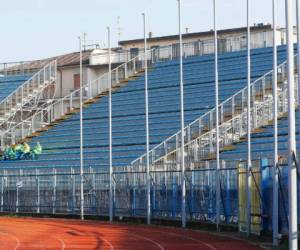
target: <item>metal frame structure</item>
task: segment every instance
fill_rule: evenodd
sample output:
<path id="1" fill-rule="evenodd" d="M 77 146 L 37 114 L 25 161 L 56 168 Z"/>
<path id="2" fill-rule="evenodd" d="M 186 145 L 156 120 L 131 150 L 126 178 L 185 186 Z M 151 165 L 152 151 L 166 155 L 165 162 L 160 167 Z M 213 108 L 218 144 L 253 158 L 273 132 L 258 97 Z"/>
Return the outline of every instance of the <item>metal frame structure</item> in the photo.
<path id="1" fill-rule="evenodd" d="M 36 73 L 28 80 L 15 90 L 13 92 L 0 102 L 0 114 L 1 118 L 0 123 L 0 130 L 3 134 L 4 131 L 9 129 L 13 126 L 33 115 L 35 113 L 46 104 L 54 98 L 56 82 L 57 77 L 56 76 L 56 61 L 52 61 Z"/>
<path id="2" fill-rule="evenodd" d="M 181 23 L 181 0 L 177 0 L 178 4 L 178 21 L 180 51 L 179 55 L 180 79 L 180 120 L 181 130 L 151 150 L 149 148 L 148 67 L 159 61 L 174 60 L 174 54 L 170 47 L 147 50 L 146 17 L 143 13 L 144 35 L 144 51 L 136 57 L 112 70 L 111 65 L 110 28 L 108 28 L 108 72 L 95 81 L 83 85 L 82 78 L 82 66 L 81 37 L 79 42 L 80 48 L 80 89 L 57 101 L 41 105 L 40 101 L 35 105 L 31 103 L 33 90 L 42 86 L 39 95 L 56 80 L 56 62 L 52 62 L 21 87 L 0 104 L 4 115 L 9 114 L 0 125 L 4 128 L 1 138 L 1 146 L 12 144 L 42 129 L 47 125 L 67 114 L 80 110 L 80 169 L 68 168 L 11 168 L 0 170 L 1 194 L 1 212 L 29 213 L 78 214 L 83 220 L 85 215 L 107 215 L 112 222 L 115 216 L 141 217 L 146 218 L 149 225 L 154 218 L 180 219 L 182 227 L 186 227 L 187 221 L 203 221 L 215 223 L 218 230 L 221 223 L 239 225 L 239 229 L 249 235 L 254 232 L 260 232 L 264 226 L 273 228 L 273 244 L 278 246 L 279 218 L 289 233 L 289 249 L 298 249 L 297 208 L 297 160 L 296 147 L 295 108 L 299 105 L 300 87 L 295 86 L 295 80 L 300 81 L 295 74 L 294 68 L 300 69 L 300 59 L 294 56 L 292 16 L 292 0 L 286 0 L 287 61 L 277 66 L 276 27 L 276 4 L 273 0 L 273 70 L 251 83 L 251 61 L 250 0 L 247 1 L 247 86 L 223 102 L 219 104 L 218 53 L 218 37 L 216 21 L 216 0 L 214 2 L 215 103 L 216 107 L 185 127 L 184 121 L 184 96 L 183 57 L 197 55 L 182 42 Z M 121 169 L 113 166 L 112 157 L 112 89 L 141 71 L 145 72 L 146 154 L 132 162 L 130 166 Z M 100 172 L 96 166 L 85 167 L 83 163 L 83 103 L 96 97 L 108 91 L 109 99 L 109 171 Z M 265 159 L 253 160 L 251 153 L 251 134 L 254 130 L 274 123 L 274 155 L 271 160 Z M 278 119 L 288 113 L 289 143 L 287 164 L 278 161 Z M 247 160 L 230 162 L 220 161 L 220 152 L 241 139 L 247 139 Z M 279 197 L 283 199 L 284 193 L 288 193 L 288 214 L 283 200 L 283 212 L 279 212 Z M 10 118 L 25 108 L 28 114 L 13 122 Z M 300 36 L 299 20 L 300 10 L 299 2 L 297 6 L 298 40 Z M 274 205 L 271 210 L 268 194 L 273 187 L 272 197 Z M 272 223 L 264 220 L 264 213 L 273 218 Z M 6 127 L 2 124 L 13 124 L 20 120 L 18 125 Z M 286 175 L 284 179 L 280 174 Z"/>
<path id="3" fill-rule="evenodd" d="M 83 102 L 90 101 L 99 96 L 99 94 L 107 92 L 109 89 L 109 73 L 105 73 L 97 79 L 84 84 L 83 86 L 64 97 L 54 101 L 52 101 L 40 106 L 32 115 L 16 124 L 16 125 L 10 127 L 3 131 L 1 135 L 1 148 L 3 149 L 5 145 L 11 145 L 39 131 L 43 130 L 46 126 L 68 114 L 75 112 L 80 109 L 80 92 L 82 89 L 82 94 Z M 129 61 L 115 68 L 111 72 L 112 87 L 118 86 L 120 83 L 125 82 L 131 77 L 144 70 L 144 54 L 140 54 Z M 150 63 L 154 63 L 156 61 L 150 59 L 153 54 L 153 49 L 148 54 Z M 56 69 L 50 72 L 54 72 L 56 77 Z"/>
<path id="4" fill-rule="evenodd" d="M 1 211 L 5 212 L 20 213 L 65 214 L 81 216 L 81 168 L 21 168 L 1 169 L 0 174 L 1 198 Z M 186 177 L 187 181 L 187 221 L 194 221 L 212 223 L 216 223 L 216 209 L 215 205 L 216 199 L 216 161 L 202 161 L 202 167 L 193 168 L 192 163 L 187 163 Z M 142 169 L 136 169 L 134 172 L 115 168 L 113 174 L 113 184 L 115 203 L 113 210 L 114 215 L 120 218 L 125 217 L 132 217 L 147 218 L 147 202 L 146 198 L 147 188 L 147 172 Z M 181 171 L 176 170 L 176 164 L 169 164 L 160 169 L 151 167 L 150 173 L 152 177 L 151 188 L 152 192 L 151 199 L 152 203 L 151 212 L 152 219 L 164 219 L 175 220 L 183 219 L 180 207 L 181 201 Z M 238 219 L 240 211 L 239 195 L 243 193 L 241 180 L 246 178 L 245 167 L 242 162 L 235 162 L 223 161 L 220 173 L 221 203 L 220 221 L 222 224 L 235 225 L 241 223 Z M 109 217 L 109 184 L 110 179 L 108 171 L 102 172 L 96 167 L 89 166 L 84 168 L 84 215 L 105 216 Z M 262 186 L 264 178 L 270 178 L 256 169 L 251 179 L 251 188 L 259 198 L 255 200 L 259 203 L 263 202 L 259 194 L 267 192 L 269 187 Z M 258 169 L 265 169 L 267 173 L 272 166 L 261 160 L 256 160 L 254 166 Z M 265 205 L 269 207 L 271 203 L 266 201 Z M 281 170 L 288 167 L 280 166 Z M 282 212 L 279 217 L 284 218 Z M 257 230 L 262 230 L 262 225 Z M 285 221 L 284 225 L 289 224 Z"/>
<path id="5" fill-rule="evenodd" d="M 238 141 L 247 134 L 247 97 L 248 87 L 242 89 L 219 105 L 220 115 L 220 150 L 224 150 L 226 146 Z M 185 127 L 185 146 L 186 158 L 194 154 L 193 158 L 197 156 L 199 160 L 211 159 L 215 158 L 216 143 L 215 120 L 215 107 L 196 120 Z M 273 100 L 272 89 L 273 69 L 250 84 L 251 104 L 252 130 L 267 124 L 273 120 Z M 180 130 L 177 133 L 168 138 L 157 146 L 150 150 L 150 154 L 151 164 L 161 164 L 164 162 L 174 161 L 179 150 L 176 146 L 178 145 L 177 141 L 180 136 Z M 278 117 L 282 116 L 287 110 L 287 70 L 286 72 L 287 61 L 277 66 L 278 92 Z M 142 156 L 131 163 L 132 166 L 143 164 L 145 160 L 145 155 Z M 197 148 L 198 154 L 195 155 L 194 148 Z"/>

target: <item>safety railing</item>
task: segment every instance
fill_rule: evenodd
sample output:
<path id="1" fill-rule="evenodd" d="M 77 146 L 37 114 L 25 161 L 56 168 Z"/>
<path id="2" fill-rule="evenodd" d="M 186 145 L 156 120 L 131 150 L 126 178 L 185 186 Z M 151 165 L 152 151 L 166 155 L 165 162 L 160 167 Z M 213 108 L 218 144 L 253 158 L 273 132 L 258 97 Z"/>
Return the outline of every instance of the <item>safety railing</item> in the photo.
<path id="1" fill-rule="evenodd" d="M 214 52 L 214 39 L 205 39 L 207 40 L 202 40 L 190 42 L 184 42 L 183 47 L 183 56 L 186 57 L 199 56 L 213 54 Z M 153 47 L 151 56 L 152 62 L 164 61 L 167 60 L 178 59 L 180 55 L 179 44 L 174 44 L 162 46 L 157 46 Z M 218 39 L 218 53 L 232 52 L 246 50 L 246 45 L 247 45 L 245 37 L 232 37 L 225 39 Z M 144 49 L 138 49 L 131 51 L 127 50 L 117 51 L 112 51 L 110 59 L 112 63 L 118 64 L 126 62 L 132 58 L 144 53 Z M 108 64 L 108 58 L 106 53 L 92 53 L 90 57 L 90 65 L 104 65 Z M 251 41 L 251 49 L 259 48 L 263 48 L 267 46 L 267 42 L 262 39 L 261 38 L 260 42 L 255 41 Z"/>
<path id="2" fill-rule="evenodd" d="M 1 145 L 2 149 L 6 145 L 11 145 L 29 136 L 42 129 L 46 126 L 55 121 L 62 118 L 66 115 L 77 111 L 80 107 L 79 96 L 80 98 L 80 88 L 79 88 L 68 95 L 54 102 L 50 102 L 48 106 L 44 107 L 32 116 L 7 130 L 1 135 Z M 139 72 L 143 71 L 145 65 L 144 60 L 144 54 L 141 54 L 136 57 L 112 70 L 111 75 L 111 81 L 112 87 L 116 87 L 123 82 L 127 81 L 131 77 L 135 76 Z M 88 101 L 109 90 L 109 73 L 106 73 L 97 79 L 84 84 L 81 89 L 84 102 Z M 150 66 L 151 63 L 149 51 L 148 62 Z"/>
<path id="3" fill-rule="evenodd" d="M 219 141 L 221 150 L 226 150 L 226 146 L 238 141 L 247 134 L 247 94 L 248 88 L 245 87 L 219 105 Z M 216 112 L 214 108 L 184 128 L 185 159 L 195 162 L 205 159 L 214 159 L 216 146 L 216 124 L 215 120 L 216 116 Z M 251 104 L 251 128 L 254 130 L 262 126 L 269 124 L 273 117 L 273 96 L 272 91 L 273 71 L 270 71 L 252 83 L 250 88 Z M 149 153 L 150 164 L 158 165 L 175 161 L 179 161 L 181 145 L 181 131 L 179 131 L 152 149 Z M 278 113 L 279 117 L 287 112 L 287 94 L 286 71 L 287 63 L 285 62 L 278 66 L 277 74 L 278 80 Z M 146 153 L 139 158 L 132 162 L 130 166 L 138 167 L 139 165 L 146 166 Z M 296 103 L 298 103 L 297 87 L 295 93 Z"/>
<path id="4" fill-rule="evenodd" d="M 13 214 L 20 213 L 79 215 L 81 211 L 80 204 L 81 187 L 83 192 L 84 215 L 108 216 L 109 206 L 109 193 L 110 181 L 112 181 L 113 214 L 117 217 L 123 216 L 145 218 L 147 205 L 147 175 L 145 171 L 124 171 L 120 169 L 114 171 L 111 179 L 108 172 L 103 170 L 98 166 L 85 166 L 83 170 L 83 185 L 81 185 L 80 168 L 75 166 L 69 167 L 51 167 L 37 168 L 33 167 L 19 168 L 0 168 L 0 211 Z M 239 226 L 241 232 L 245 229 L 246 201 L 246 173 L 243 161 L 222 161 L 219 173 L 219 183 L 216 177 L 216 161 L 203 161 L 201 167 L 189 166 L 185 174 L 186 182 L 186 206 L 185 215 L 188 221 L 216 223 L 216 197 L 217 187 L 220 186 L 220 217 L 222 224 Z M 179 220 L 183 215 L 181 208 L 181 203 L 183 195 L 180 191 L 182 187 L 181 171 L 177 170 L 175 163 L 164 164 L 164 169 L 150 169 L 151 183 L 150 187 L 151 211 L 151 218 L 157 219 Z M 251 229 L 254 234 L 272 228 L 271 213 L 270 191 L 272 180 L 272 160 L 264 159 L 253 159 L 251 170 L 250 185 L 252 197 L 251 208 L 253 221 Z M 282 224 L 281 232 L 285 233 L 288 219 L 284 211 L 286 207 L 287 173 L 285 165 L 278 165 L 280 189 L 279 194 L 282 208 L 278 215 Z"/>
<path id="5" fill-rule="evenodd" d="M 26 109 L 30 111 L 31 107 L 35 107 L 36 102 L 40 100 L 43 96 L 44 90 L 50 85 L 56 82 L 56 61 L 52 61 L 41 69 L 28 80 L 20 86 L 9 95 L 5 99 L 0 102 L 0 126 L 1 130 L 8 129 L 11 125 L 15 123 L 14 118 L 15 114 L 19 111 L 22 111 L 25 106 L 29 106 Z"/>
<path id="6" fill-rule="evenodd" d="M 24 61 L 22 62 L 10 62 L 0 63 L 0 75 L 4 75 L 2 76 L 9 75 L 23 75 L 28 73 L 32 73 L 32 71 L 27 68 L 27 65 L 31 63 L 30 61 Z"/>

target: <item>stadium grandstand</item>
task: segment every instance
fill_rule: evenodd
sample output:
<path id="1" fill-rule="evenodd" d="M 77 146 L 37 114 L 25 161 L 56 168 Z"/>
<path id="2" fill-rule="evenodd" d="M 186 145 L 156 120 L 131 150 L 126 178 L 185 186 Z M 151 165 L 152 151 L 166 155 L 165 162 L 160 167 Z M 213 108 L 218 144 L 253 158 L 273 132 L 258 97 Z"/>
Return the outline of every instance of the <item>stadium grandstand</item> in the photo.
<path id="1" fill-rule="evenodd" d="M 0 217 L 0 239 L 6 244 L 3 249 L 35 249 L 29 242 L 30 235 L 22 234 L 22 228 L 31 225 L 34 230 L 51 231 L 52 240 L 44 232 L 36 248 L 44 241 L 55 249 L 142 249 L 139 240 L 149 244 L 149 249 L 255 249 L 279 247 L 298 250 L 299 178 L 300 168 L 297 153 L 300 144 L 299 125 L 299 73 L 300 6 L 297 0 L 297 25 L 293 25 L 292 0 L 285 0 L 286 27 L 279 27 L 276 22 L 276 0 L 272 0 L 273 24 L 258 23 L 251 26 L 249 20 L 249 1 L 247 1 L 247 26 L 228 29 L 216 29 L 216 0 L 214 0 L 214 29 L 201 32 L 181 32 L 181 6 L 185 1 L 178 0 L 179 35 L 153 36 L 152 32 L 147 33 L 147 18 L 143 12 L 144 37 L 140 39 L 120 40 L 115 48 L 111 46 L 110 27 L 107 28 L 107 46 L 89 45 L 79 36 L 79 51 L 38 60 L 0 64 L 0 211 L 3 216 L 19 214 L 19 218 Z M 109 220 L 109 223 L 91 221 L 47 219 L 40 221 L 26 217 L 53 217 Z M 191 227 L 201 228 L 215 233 L 202 233 L 184 229 Z M 116 221 L 141 222 L 149 225 L 116 224 Z M 149 227 L 150 224 L 171 225 L 184 228 Z M 136 239 L 127 242 L 126 236 Z"/>

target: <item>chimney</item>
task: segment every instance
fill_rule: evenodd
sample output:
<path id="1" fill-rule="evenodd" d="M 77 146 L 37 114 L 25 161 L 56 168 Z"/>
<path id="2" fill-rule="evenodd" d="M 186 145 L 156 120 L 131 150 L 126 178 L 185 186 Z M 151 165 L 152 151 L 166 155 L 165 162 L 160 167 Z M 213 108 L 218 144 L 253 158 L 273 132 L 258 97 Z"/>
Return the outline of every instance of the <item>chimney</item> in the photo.
<path id="1" fill-rule="evenodd" d="M 151 32 L 149 32 L 149 39 L 151 39 L 153 35 L 153 33 Z"/>
<path id="2" fill-rule="evenodd" d="M 190 33 L 189 32 L 189 28 L 186 28 L 186 34 Z"/>

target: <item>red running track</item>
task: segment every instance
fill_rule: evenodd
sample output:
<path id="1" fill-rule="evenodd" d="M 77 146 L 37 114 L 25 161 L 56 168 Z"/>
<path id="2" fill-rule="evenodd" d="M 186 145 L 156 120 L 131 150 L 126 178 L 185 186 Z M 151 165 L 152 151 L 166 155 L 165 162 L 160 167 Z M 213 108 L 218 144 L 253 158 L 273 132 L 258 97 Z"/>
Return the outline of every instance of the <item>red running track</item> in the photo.
<path id="1" fill-rule="evenodd" d="M 260 249 L 259 247 L 251 245 L 243 241 L 231 239 L 206 233 L 177 228 L 164 227 L 140 225 L 112 224 L 102 222 L 71 220 L 49 219 L 12 218 L 0 217 L 0 249 L 28 250 L 33 249 L 92 249 L 115 250 L 196 250 L 251 250 Z"/>

